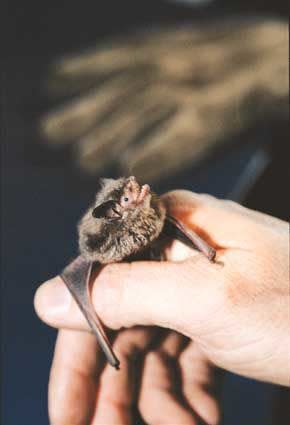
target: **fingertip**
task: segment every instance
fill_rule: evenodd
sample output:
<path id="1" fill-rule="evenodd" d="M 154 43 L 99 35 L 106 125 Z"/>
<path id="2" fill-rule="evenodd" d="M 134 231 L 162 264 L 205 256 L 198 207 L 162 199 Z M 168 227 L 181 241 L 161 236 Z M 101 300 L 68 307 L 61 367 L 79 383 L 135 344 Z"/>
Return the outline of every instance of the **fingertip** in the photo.
<path id="1" fill-rule="evenodd" d="M 40 286 L 37 290 L 34 297 L 34 306 L 36 313 L 41 320 L 52 326 L 58 326 L 58 320 L 63 318 L 68 311 L 70 306 L 71 300 L 71 296 L 61 278 L 58 276 L 54 278 L 47 281 Z"/>

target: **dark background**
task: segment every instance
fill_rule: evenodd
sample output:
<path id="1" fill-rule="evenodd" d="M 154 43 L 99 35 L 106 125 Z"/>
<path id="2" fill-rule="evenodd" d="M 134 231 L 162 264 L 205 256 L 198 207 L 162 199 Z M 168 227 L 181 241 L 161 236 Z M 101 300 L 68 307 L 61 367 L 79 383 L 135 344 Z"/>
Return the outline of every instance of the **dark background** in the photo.
<path id="1" fill-rule="evenodd" d="M 47 425 L 47 380 L 56 332 L 38 321 L 33 309 L 33 296 L 38 284 L 59 272 L 76 251 L 75 225 L 83 210 L 92 198 L 97 182 L 80 174 L 70 159 L 70 152 L 65 149 L 55 152 L 48 150 L 38 131 L 37 123 L 41 114 L 52 106 L 43 89 L 47 66 L 60 55 L 92 45 L 106 36 L 138 28 L 150 28 L 161 23 L 189 21 L 211 15 L 222 16 L 228 13 L 254 13 L 265 16 L 286 15 L 286 1 L 215 1 L 213 5 L 201 10 L 162 1 L 103 1 L 86 2 L 74 1 L 43 2 L 42 1 L 11 1 L 5 5 L 2 20 L 4 47 L 1 62 L 1 85 L 2 207 L 2 289 L 1 293 L 2 335 L 2 425 Z M 270 122 L 260 124 L 241 135 L 240 147 L 214 157 L 207 163 L 161 184 L 155 189 L 164 191 L 178 186 L 243 200 L 245 204 L 287 219 L 289 211 L 285 182 L 289 182 L 287 148 L 289 140 L 288 127 L 284 122 Z M 226 373 L 223 397 L 224 425 L 271 425 L 272 421 L 272 405 L 279 388 Z M 242 196 L 243 182 L 250 183 L 246 196 Z M 285 418 L 275 424 L 288 423 Z M 241 143 L 245 139 L 252 143 Z"/>

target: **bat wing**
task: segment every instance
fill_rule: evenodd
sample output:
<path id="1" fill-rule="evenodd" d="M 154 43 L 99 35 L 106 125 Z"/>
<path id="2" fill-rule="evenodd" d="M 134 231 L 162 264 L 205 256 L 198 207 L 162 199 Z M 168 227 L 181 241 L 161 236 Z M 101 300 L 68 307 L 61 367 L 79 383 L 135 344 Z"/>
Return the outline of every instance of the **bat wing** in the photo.
<path id="1" fill-rule="evenodd" d="M 109 363 L 118 370 L 120 362 L 113 351 L 110 343 L 103 329 L 102 323 L 96 314 L 91 302 L 90 291 L 90 281 L 93 264 L 87 261 L 81 256 L 79 256 L 64 269 L 60 275 L 75 300 L 90 326 L 98 341 Z"/>

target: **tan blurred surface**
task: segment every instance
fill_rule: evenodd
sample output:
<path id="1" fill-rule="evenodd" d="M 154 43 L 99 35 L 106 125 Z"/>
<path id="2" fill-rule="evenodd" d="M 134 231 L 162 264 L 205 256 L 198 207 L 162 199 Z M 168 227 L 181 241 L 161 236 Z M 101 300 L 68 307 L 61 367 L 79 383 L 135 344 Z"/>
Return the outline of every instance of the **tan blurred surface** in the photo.
<path id="1" fill-rule="evenodd" d="M 288 25 L 278 20 L 242 19 L 229 19 L 222 21 L 209 20 L 199 25 L 165 28 L 145 33 L 132 33 L 125 38 L 110 40 L 76 56 L 63 58 L 53 66 L 48 82 L 49 93 L 60 98 L 60 106 L 43 117 L 41 127 L 48 143 L 55 146 L 71 144 L 78 164 L 88 173 L 99 174 L 112 164 L 118 166 L 121 173 L 134 175 L 149 182 L 171 175 L 203 159 L 225 142 L 260 120 L 275 116 L 287 118 L 288 112 Z M 70 99 L 61 104 L 63 98 L 68 95 Z"/>

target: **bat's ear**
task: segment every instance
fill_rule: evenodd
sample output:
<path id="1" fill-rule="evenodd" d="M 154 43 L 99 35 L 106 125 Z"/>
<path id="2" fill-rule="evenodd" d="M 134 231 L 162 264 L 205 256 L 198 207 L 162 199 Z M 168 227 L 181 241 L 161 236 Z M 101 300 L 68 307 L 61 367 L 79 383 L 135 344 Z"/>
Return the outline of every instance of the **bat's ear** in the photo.
<path id="1" fill-rule="evenodd" d="M 109 213 L 112 208 L 114 208 L 115 204 L 115 203 L 112 199 L 101 204 L 94 208 L 92 212 L 92 216 L 95 218 L 107 218 L 109 217 Z"/>

